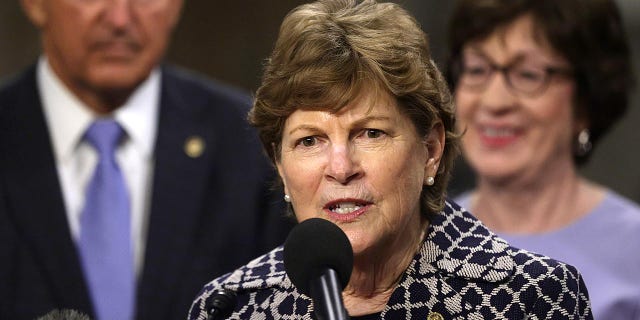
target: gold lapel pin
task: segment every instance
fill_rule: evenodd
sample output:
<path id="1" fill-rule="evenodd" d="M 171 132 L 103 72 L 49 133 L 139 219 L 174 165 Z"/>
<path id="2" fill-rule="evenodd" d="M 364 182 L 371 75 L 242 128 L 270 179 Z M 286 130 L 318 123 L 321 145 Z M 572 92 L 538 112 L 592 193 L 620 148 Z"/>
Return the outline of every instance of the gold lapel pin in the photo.
<path id="1" fill-rule="evenodd" d="M 440 313 L 436 312 L 430 312 L 427 317 L 427 320 L 444 320 L 444 318 Z"/>
<path id="2" fill-rule="evenodd" d="M 190 157 L 193 158 L 197 158 L 201 156 L 205 149 L 205 143 L 203 139 L 199 136 L 190 136 L 185 140 L 184 149 L 185 153 Z"/>

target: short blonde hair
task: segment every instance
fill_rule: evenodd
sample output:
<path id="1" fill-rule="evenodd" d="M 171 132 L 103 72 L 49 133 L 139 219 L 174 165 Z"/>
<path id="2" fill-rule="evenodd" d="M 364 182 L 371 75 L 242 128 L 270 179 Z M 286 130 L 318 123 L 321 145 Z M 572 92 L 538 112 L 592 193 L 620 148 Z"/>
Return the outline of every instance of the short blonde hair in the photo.
<path id="1" fill-rule="evenodd" d="M 419 135 L 426 137 L 433 125 L 441 120 L 445 130 L 445 147 L 435 185 L 422 188 L 422 212 L 427 217 L 443 208 L 450 171 L 458 152 L 459 136 L 454 132 L 455 124 L 453 103 L 446 82 L 431 59 L 427 38 L 413 17 L 398 5 L 391 3 L 378 3 L 373 0 L 321 0 L 294 8 L 286 17 L 280 28 L 280 33 L 272 53 L 267 62 L 261 85 L 257 91 L 253 107 L 249 114 L 249 122 L 258 129 L 265 150 L 274 164 L 280 160 L 282 134 L 286 119 L 297 109 L 327 110 L 336 112 L 356 99 L 365 87 L 387 92 L 395 99 L 400 110 L 411 119 Z"/>

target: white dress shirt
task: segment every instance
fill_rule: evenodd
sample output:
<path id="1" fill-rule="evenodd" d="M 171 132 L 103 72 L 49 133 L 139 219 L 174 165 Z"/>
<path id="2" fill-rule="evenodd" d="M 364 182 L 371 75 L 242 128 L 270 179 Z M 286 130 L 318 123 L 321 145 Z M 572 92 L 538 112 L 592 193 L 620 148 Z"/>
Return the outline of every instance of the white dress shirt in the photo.
<path id="1" fill-rule="evenodd" d="M 53 71 L 45 57 L 40 57 L 37 68 L 37 83 L 51 139 L 66 210 L 68 223 L 74 240 L 78 242 L 80 231 L 80 217 L 85 201 L 85 190 L 91 178 L 99 157 L 89 143 L 83 141 L 83 135 L 93 121 L 101 117 L 95 113 L 74 95 L 62 82 Z M 149 217 L 153 167 L 154 163 L 153 152 L 157 130 L 161 77 L 160 71 L 156 68 L 150 75 L 134 92 L 125 103 L 111 115 L 123 128 L 127 136 L 116 151 L 116 160 L 125 178 L 131 200 L 131 238 L 137 276 L 142 269 Z"/>

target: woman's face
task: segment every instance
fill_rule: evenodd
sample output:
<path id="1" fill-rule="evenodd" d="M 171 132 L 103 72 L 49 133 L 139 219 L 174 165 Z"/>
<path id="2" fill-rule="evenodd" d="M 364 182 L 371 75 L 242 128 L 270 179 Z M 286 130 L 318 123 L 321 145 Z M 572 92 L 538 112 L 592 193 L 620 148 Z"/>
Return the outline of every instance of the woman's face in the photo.
<path id="1" fill-rule="evenodd" d="M 547 178 L 551 169 L 573 166 L 572 153 L 572 143 L 576 130 L 573 107 L 574 91 L 574 82 L 569 76 L 558 74 L 547 74 L 549 78 L 548 87 L 536 94 L 522 94 L 513 89 L 513 84 L 518 82 L 519 87 L 526 87 L 548 68 L 568 70 L 569 66 L 567 62 L 547 46 L 534 39 L 533 24 L 530 16 L 523 16 L 504 28 L 497 31 L 484 40 L 467 44 L 463 49 L 463 63 L 469 71 L 462 73 L 455 91 L 457 109 L 456 114 L 460 131 L 467 129 L 462 139 L 463 151 L 466 158 L 482 180 L 505 181 L 519 180 L 528 181 Z M 505 74 L 497 71 L 487 80 L 481 88 L 464 86 L 464 77 L 473 77 L 475 72 L 480 72 L 488 64 L 499 66 L 512 66 L 511 85 L 506 81 Z"/>
<path id="2" fill-rule="evenodd" d="M 410 119 L 401 113 L 394 100 L 387 93 L 376 98 L 366 93 L 336 114 L 325 111 L 297 110 L 288 117 L 283 130 L 281 159 L 277 164 L 278 171 L 284 183 L 285 193 L 289 195 L 298 221 L 316 217 L 332 221 L 346 233 L 353 247 L 355 255 L 380 246 L 394 246 L 402 243 L 398 238 L 414 234 L 421 227 L 420 200 L 421 189 L 428 176 L 435 176 L 444 143 L 444 134 L 441 125 L 435 126 L 427 137 L 419 137 Z"/>

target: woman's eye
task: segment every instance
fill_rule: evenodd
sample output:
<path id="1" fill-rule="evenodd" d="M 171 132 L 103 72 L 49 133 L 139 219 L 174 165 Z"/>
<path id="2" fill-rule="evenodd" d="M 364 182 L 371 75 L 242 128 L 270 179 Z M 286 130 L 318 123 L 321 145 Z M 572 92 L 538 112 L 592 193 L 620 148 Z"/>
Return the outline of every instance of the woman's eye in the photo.
<path id="1" fill-rule="evenodd" d="M 366 129 L 365 132 L 366 137 L 369 138 L 373 139 L 381 137 L 384 133 L 382 130 L 374 129 Z"/>
<path id="2" fill-rule="evenodd" d="M 310 147 L 315 145 L 317 141 L 316 137 L 311 136 L 307 136 L 309 137 L 306 137 L 299 139 L 297 145 L 301 145 L 305 147 Z"/>
<path id="3" fill-rule="evenodd" d="M 520 69 L 522 70 L 518 70 L 517 74 L 516 74 L 518 78 L 531 81 L 537 81 L 541 80 L 544 76 L 544 71 L 532 69 Z"/>
<path id="4" fill-rule="evenodd" d="M 466 66 L 464 70 L 465 75 L 469 76 L 482 77 L 489 73 L 490 68 L 489 68 L 485 66 Z"/>

